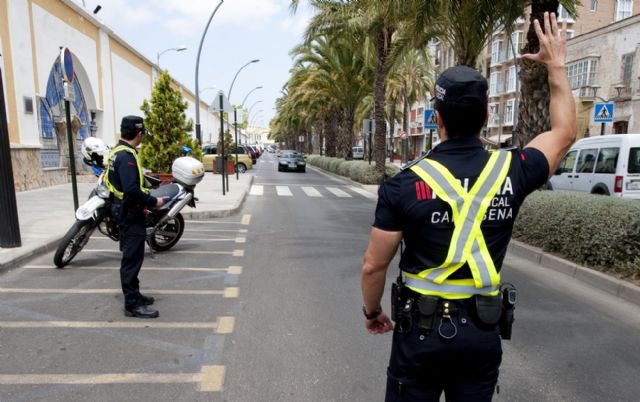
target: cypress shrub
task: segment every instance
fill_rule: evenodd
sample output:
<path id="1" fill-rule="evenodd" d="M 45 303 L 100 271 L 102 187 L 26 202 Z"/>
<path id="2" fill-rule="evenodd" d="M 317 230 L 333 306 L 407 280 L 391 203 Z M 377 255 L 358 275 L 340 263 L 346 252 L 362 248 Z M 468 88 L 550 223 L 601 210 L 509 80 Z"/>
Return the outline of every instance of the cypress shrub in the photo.
<path id="1" fill-rule="evenodd" d="M 537 191 L 528 197 L 521 208 L 515 224 L 513 234 L 515 238 L 531 245 L 536 246 L 579 264 L 589 266 L 601 271 L 615 273 L 627 278 L 640 279 L 640 201 L 580 193 L 545 191 Z"/>

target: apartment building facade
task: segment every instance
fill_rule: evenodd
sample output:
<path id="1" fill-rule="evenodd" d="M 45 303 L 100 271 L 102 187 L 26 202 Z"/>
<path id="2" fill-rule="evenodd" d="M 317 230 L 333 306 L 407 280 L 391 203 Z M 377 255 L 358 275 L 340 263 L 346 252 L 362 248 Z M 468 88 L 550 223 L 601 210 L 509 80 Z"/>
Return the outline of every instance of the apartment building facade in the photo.
<path id="1" fill-rule="evenodd" d="M 513 128 L 517 123 L 517 112 L 520 87 L 519 85 L 517 59 L 524 44 L 529 26 L 528 18 L 518 20 L 510 36 L 505 31 L 496 32 L 483 54 L 481 70 L 489 81 L 489 116 L 485 135 L 490 141 L 504 145 L 511 145 Z M 577 5 L 577 18 L 572 18 L 561 5 L 558 11 L 558 19 L 560 23 L 567 22 L 568 47 L 571 48 L 576 41 L 585 42 L 580 38 L 587 34 L 627 19 L 640 13 L 640 0 L 589 0 Z M 579 90 L 579 86 L 584 84 L 584 77 L 592 77 L 597 69 L 598 57 L 572 63 L 568 57 L 568 73 L 574 90 Z M 579 47 L 575 47 L 574 60 L 581 58 Z M 611 68 L 619 68 L 619 64 L 610 64 Z M 584 111 L 581 113 L 584 126 Z"/>

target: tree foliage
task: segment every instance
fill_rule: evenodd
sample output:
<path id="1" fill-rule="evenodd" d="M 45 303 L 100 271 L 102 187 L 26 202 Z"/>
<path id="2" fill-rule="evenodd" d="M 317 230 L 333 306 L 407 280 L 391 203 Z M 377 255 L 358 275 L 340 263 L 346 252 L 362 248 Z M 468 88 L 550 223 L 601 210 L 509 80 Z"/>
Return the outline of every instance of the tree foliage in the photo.
<path id="1" fill-rule="evenodd" d="M 150 100 L 145 99 L 141 107 L 144 114 L 144 124 L 151 134 L 143 139 L 141 151 L 142 165 L 156 172 L 169 172 L 173 161 L 181 155 L 180 149 L 184 146 L 190 147 L 193 151 L 192 157 L 202 160 L 202 150 L 196 140 L 189 135 L 193 128 L 193 122 L 186 118 L 185 112 L 188 106 L 180 91 L 172 86 L 172 80 L 168 72 L 164 71 L 160 75 L 154 85 Z"/>

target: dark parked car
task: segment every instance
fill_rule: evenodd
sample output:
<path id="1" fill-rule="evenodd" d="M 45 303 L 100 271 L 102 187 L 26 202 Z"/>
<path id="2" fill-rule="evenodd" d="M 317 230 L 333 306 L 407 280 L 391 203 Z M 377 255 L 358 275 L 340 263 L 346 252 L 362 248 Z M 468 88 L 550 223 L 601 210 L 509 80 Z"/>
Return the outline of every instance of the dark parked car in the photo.
<path id="1" fill-rule="evenodd" d="M 278 171 L 283 171 L 294 170 L 304 172 L 306 171 L 306 163 L 304 159 L 304 156 L 296 151 L 283 151 L 282 155 L 278 157 Z"/>

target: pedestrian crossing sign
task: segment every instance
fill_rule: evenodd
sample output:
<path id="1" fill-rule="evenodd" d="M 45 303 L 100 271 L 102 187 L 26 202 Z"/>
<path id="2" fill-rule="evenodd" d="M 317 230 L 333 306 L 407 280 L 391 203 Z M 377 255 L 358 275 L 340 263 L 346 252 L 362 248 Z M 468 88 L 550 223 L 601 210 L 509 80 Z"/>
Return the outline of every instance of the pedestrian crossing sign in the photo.
<path id="1" fill-rule="evenodd" d="M 596 103 L 594 106 L 594 122 L 603 122 L 601 123 L 609 122 L 613 122 L 614 112 L 615 108 L 613 103 Z"/>
<path id="2" fill-rule="evenodd" d="M 434 109 L 425 109 L 424 114 L 424 128 L 427 129 L 437 129 L 437 127 L 436 114 Z"/>

